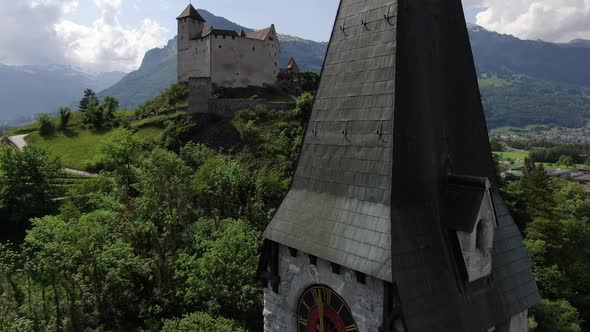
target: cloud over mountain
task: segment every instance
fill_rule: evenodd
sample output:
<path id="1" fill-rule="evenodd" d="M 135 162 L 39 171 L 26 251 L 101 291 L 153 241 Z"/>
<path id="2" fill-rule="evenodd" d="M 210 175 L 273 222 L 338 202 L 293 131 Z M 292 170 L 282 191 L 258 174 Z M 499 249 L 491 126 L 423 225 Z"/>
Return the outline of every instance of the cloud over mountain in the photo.
<path id="1" fill-rule="evenodd" d="M 152 48 L 163 45 L 166 41 L 165 35 L 166 29 L 156 22 L 145 18 L 139 26 L 124 26 L 118 21 L 121 14 L 122 0 L 94 0 L 98 17 L 92 23 L 85 25 L 69 20 L 67 15 L 77 9 L 79 5 L 78 0 L 0 0 L 0 46 L 0 62 L 11 64 L 32 64 L 65 63 L 76 65 L 87 70 L 98 71 L 129 71 L 138 67 L 146 51 Z"/>
<path id="2" fill-rule="evenodd" d="M 507 34 L 511 34 L 523 39 L 541 39 L 556 42 L 567 42 L 576 38 L 590 39 L 590 1 L 586 0 L 462 0 L 466 7 L 486 8 L 477 15 L 476 23 L 488 29 Z"/>

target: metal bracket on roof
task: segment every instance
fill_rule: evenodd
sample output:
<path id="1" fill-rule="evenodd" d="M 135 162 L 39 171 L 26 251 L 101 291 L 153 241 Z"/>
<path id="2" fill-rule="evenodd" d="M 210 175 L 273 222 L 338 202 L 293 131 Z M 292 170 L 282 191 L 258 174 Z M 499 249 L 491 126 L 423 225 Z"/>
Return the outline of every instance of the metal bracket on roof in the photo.
<path id="1" fill-rule="evenodd" d="M 315 136 L 317 136 L 318 130 L 317 131 L 318 123 L 317 121 L 314 121 L 314 129 L 312 130 L 312 134 Z"/>
<path id="2" fill-rule="evenodd" d="M 384 13 L 384 17 L 388 24 L 393 25 L 391 26 L 395 25 L 389 20 L 395 16 L 391 15 L 391 9 L 393 5 L 389 5 L 387 9 L 387 11 L 385 15 Z"/>
<path id="3" fill-rule="evenodd" d="M 349 36 L 347 35 L 345 30 L 346 30 L 345 24 L 346 22 L 344 18 L 342 25 L 340 26 L 340 30 L 345 36 Z"/>
<path id="4" fill-rule="evenodd" d="M 365 12 L 364 18 L 363 18 L 361 22 L 365 29 L 369 30 L 367 24 L 368 26 L 367 15 L 368 17 L 368 12 Z"/>
<path id="5" fill-rule="evenodd" d="M 347 136 L 348 132 L 348 127 L 349 121 L 346 121 L 345 124 L 345 128 L 341 131 L 341 135 L 342 134 L 345 136 Z"/>
<path id="6" fill-rule="evenodd" d="M 382 137 L 383 133 L 383 120 L 380 121 L 380 126 L 378 130 L 374 132 L 376 133 L 374 134 L 376 134 L 380 137 Z"/>

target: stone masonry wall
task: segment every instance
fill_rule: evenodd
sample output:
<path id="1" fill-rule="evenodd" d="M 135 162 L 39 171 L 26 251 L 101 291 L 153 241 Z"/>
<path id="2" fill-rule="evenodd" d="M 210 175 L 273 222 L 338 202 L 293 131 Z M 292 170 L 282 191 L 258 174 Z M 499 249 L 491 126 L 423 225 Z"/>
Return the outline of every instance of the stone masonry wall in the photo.
<path id="1" fill-rule="evenodd" d="M 214 36 L 209 36 L 211 48 L 210 52 L 211 62 L 211 73 L 212 81 L 216 86 L 231 87 L 241 87 L 270 85 L 275 84 L 279 68 L 280 48 L 277 40 L 260 40 L 245 38 L 225 36 Z"/>
<path id="2" fill-rule="evenodd" d="M 280 245 L 279 260 L 279 273 L 281 280 L 279 288 L 279 294 L 275 294 L 270 287 L 265 288 L 264 303 L 264 331 L 297 332 L 297 304 L 302 293 L 310 286 L 319 284 L 330 287 L 342 297 L 351 309 L 356 323 L 361 332 L 369 332 L 378 331 L 382 324 L 384 299 L 384 282 L 375 278 L 367 276 L 365 285 L 357 282 L 355 272 L 342 267 L 339 275 L 333 273 L 329 262 L 317 258 L 317 265 L 310 264 L 308 255 L 299 251 L 296 258 L 291 256 L 287 247 Z"/>
<path id="3" fill-rule="evenodd" d="M 212 88 L 211 81 L 210 77 L 190 77 L 189 80 L 189 113 L 209 113 L 209 100 L 212 92 Z"/>
<path id="4" fill-rule="evenodd" d="M 259 106 L 263 106 L 270 110 L 280 111 L 291 110 L 295 108 L 296 104 L 293 102 L 270 102 L 266 100 L 234 99 L 210 99 L 210 105 L 211 113 L 219 114 L 223 116 L 231 117 L 241 110 L 249 109 L 252 110 Z"/>

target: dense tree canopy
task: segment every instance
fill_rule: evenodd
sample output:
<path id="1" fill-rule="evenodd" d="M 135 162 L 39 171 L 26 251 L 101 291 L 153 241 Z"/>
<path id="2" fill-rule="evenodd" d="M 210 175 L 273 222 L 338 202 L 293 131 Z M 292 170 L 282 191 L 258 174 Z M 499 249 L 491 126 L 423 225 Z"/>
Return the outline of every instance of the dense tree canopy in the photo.
<path id="1" fill-rule="evenodd" d="M 31 146 L 20 152 L 8 147 L 0 149 L 0 211 L 6 220 L 31 221 L 23 244 L 0 244 L 0 331 L 260 331 L 262 322 L 262 286 L 255 278 L 262 233 L 287 191 L 303 140 L 304 127 L 311 112 L 314 96 L 303 93 L 294 111 L 278 112 L 263 108 L 240 112 L 232 120 L 180 117 L 164 126 L 164 134 L 146 143 L 131 129 L 118 129 L 98 148 L 94 168 L 100 174 L 96 177 L 73 182 L 63 176 L 61 162 L 42 150 Z M 545 300 L 531 311 L 531 329 L 539 332 L 582 331 L 590 321 L 590 220 L 590 194 L 578 184 L 548 177 L 542 165 L 526 160 L 523 178 L 505 184 L 503 193 L 526 239 L 536 279 Z M 164 108 L 183 103 L 185 85 L 168 89 L 158 102 Z M 100 107 L 89 92 L 85 113 L 92 113 L 92 107 L 116 110 L 116 100 L 105 99 Z M 206 129 L 221 134 L 213 138 L 200 136 Z"/>

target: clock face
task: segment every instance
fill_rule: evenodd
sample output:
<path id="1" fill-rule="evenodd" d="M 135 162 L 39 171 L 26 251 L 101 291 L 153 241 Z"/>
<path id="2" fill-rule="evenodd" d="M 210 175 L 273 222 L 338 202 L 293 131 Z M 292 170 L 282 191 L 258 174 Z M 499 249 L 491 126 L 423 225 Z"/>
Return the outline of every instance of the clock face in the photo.
<path id="1" fill-rule="evenodd" d="M 301 297 L 298 304 L 298 330 L 301 332 L 358 332 L 358 328 L 354 320 L 349 307 L 339 295 L 329 288 L 324 286 L 313 286 L 305 291 Z"/>

